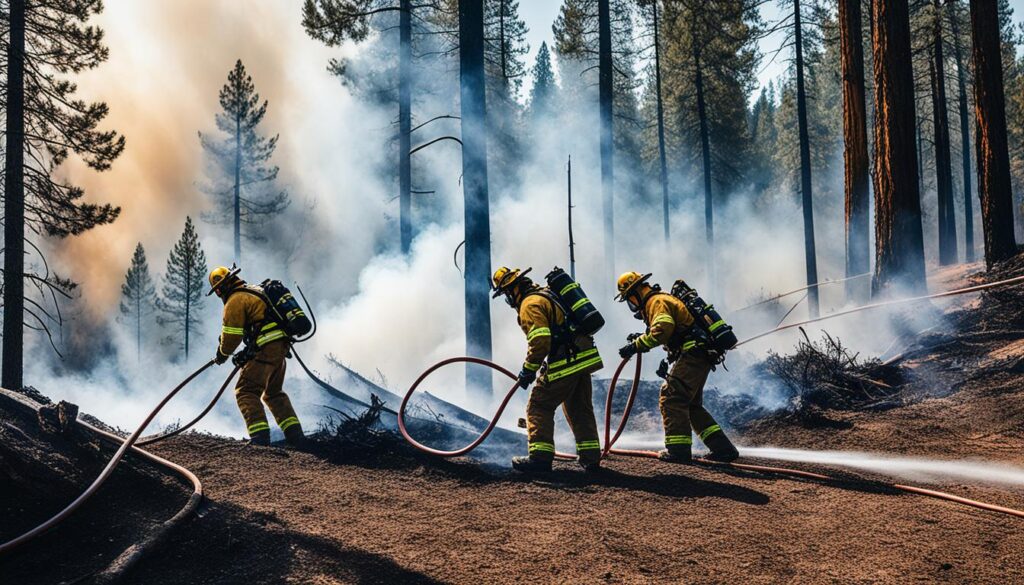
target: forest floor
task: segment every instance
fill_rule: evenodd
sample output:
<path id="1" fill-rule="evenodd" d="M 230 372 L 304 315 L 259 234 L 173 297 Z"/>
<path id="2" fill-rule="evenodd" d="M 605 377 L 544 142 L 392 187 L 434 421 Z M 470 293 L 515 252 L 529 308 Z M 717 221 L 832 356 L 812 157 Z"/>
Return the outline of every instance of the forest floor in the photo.
<path id="1" fill-rule="evenodd" d="M 129 580 L 141 583 L 549 583 L 1024 583 L 1024 520 L 887 489 L 864 472 L 840 486 L 708 467 L 672 465 L 644 459 L 613 457 L 600 475 L 586 475 L 570 463 L 559 463 L 552 474 L 536 479 L 463 460 L 439 461 L 397 451 L 393 457 L 339 457 L 323 444 L 310 453 L 246 446 L 241 441 L 188 433 L 151 449 L 201 476 L 209 500 L 201 518 L 192 519 L 135 569 Z M 981 459 L 1024 467 L 1024 335 L 1024 291 L 1020 287 L 970 300 L 947 313 L 951 329 L 932 333 L 907 346 L 899 362 L 908 374 L 900 406 L 881 411 L 828 411 L 835 425 L 803 425 L 782 417 L 769 417 L 749 427 L 739 444 L 880 452 L 943 459 Z M 15 583 L 71 582 L 105 566 L 142 530 L 171 516 L 185 501 L 188 491 L 143 464 L 129 462 L 87 506 L 50 534 L 0 560 L 0 581 Z M 0 414 L 0 515 L 17 520 L 0 524 L 1 541 L 53 513 L 94 476 L 109 450 L 39 435 L 31 422 Z M 1024 510 L 1024 489 L 952 481 L 931 485 L 964 496 Z M 1023 255 L 984 279 L 1024 273 Z M 34 457 L 51 462 L 29 474 L 25 462 Z M 948 279 L 951 284 L 982 279 L 965 273 Z M 801 469 L 836 472 L 807 464 L 786 464 Z"/>

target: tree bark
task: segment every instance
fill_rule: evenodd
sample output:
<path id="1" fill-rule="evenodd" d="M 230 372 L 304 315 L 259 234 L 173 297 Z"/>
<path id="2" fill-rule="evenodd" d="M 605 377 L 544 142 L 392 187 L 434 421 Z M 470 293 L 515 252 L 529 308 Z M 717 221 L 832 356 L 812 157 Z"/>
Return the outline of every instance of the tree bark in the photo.
<path id="1" fill-rule="evenodd" d="M 808 287 L 807 296 L 810 319 L 819 317 L 819 298 L 813 213 L 812 176 L 804 78 L 804 70 L 800 0 L 794 0 L 794 23 L 796 64 L 797 101 L 801 171 L 801 189 L 804 225 L 806 277 Z"/>
<path id="2" fill-rule="evenodd" d="M 598 0 L 599 60 L 600 153 L 601 159 L 601 177 L 604 223 L 604 239 L 606 274 L 610 282 L 614 276 L 615 269 L 614 214 L 614 167 L 613 163 L 614 153 L 613 126 L 613 71 L 609 0 Z"/>
<path id="3" fill-rule="evenodd" d="M 233 197 L 233 227 L 234 249 L 234 263 L 240 265 L 241 261 L 241 257 L 240 214 L 241 210 L 240 201 L 240 195 L 241 177 L 240 179 L 242 145 L 241 144 L 241 114 L 236 112 L 235 155 Z"/>
<path id="4" fill-rule="evenodd" d="M 669 192 L 666 153 L 662 83 L 660 51 L 658 0 L 654 0 L 652 4 L 653 16 L 654 52 L 656 99 L 660 172 L 660 179 L 662 190 L 664 240 L 668 243 L 670 236 L 669 203 Z"/>
<path id="5" fill-rule="evenodd" d="M 691 36 L 693 44 L 695 71 L 695 88 L 701 145 L 704 191 L 707 256 L 708 286 L 712 296 L 717 295 L 717 276 L 715 256 L 713 194 L 712 189 L 712 165 L 710 147 L 709 127 L 704 93 L 703 74 L 701 47 L 695 36 Z"/>
<path id="6" fill-rule="evenodd" d="M 412 235 L 411 218 L 411 110 L 411 0 L 400 0 L 399 25 L 400 47 L 398 68 L 399 72 L 399 177 L 400 189 L 399 202 L 400 244 L 402 254 L 406 256 L 410 252 Z"/>
<path id="7" fill-rule="evenodd" d="M 24 172 L 24 78 L 25 54 L 25 0 L 11 0 L 9 6 L 9 41 L 7 55 L 6 133 L 5 156 L 4 205 L 4 265 L 2 374 L 0 382 L 4 388 L 17 390 L 23 388 L 24 286 L 24 209 L 25 205 Z"/>
<path id="8" fill-rule="evenodd" d="M 950 1 L 947 5 L 951 7 L 951 30 L 954 40 L 954 52 L 957 69 L 959 116 L 961 139 L 961 151 L 964 197 L 965 245 L 965 261 L 969 263 L 975 261 L 974 225 L 971 189 L 971 171 L 970 136 L 968 106 L 966 87 L 966 73 L 956 12 L 952 8 L 956 6 L 955 2 Z"/>
<path id="9" fill-rule="evenodd" d="M 867 273 L 870 268 L 869 213 L 869 168 L 862 26 L 861 0 L 839 0 L 840 41 L 843 94 L 845 234 L 846 238 L 846 277 Z M 860 282 L 848 281 L 846 287 L 847 299 L 854 298 L 858 290 L 864 290 Z"/>
<path id="10" fill-rule="evenodd" d="M 935 19 L 933 30 L 933 58 L 930 68 L 932 80 L 932 96 L 938 219 L 939 261 L 940 265 L 955 264 L 958 260 L 951 163 L 949 127 L 945 81 L 945 61 L 940 0 L 933 0 Z"/>
<path id="11" fill-rule="evenodd" d="M 873 0 L 872 7 L 874 21 L 872 45 L 875 88 L 875 165 L 874 182 L 876 227 L 876 263 L 873 281 L 873 296 L 882 296 L 898 286 L 906 293 L 918 293 L 927 290 L 924 258 L 918 171 L 916 161 L 915 135 L 916 131 L 914 85 L 911 56 L 908 6 L 906 0 Z"/>
<path id="12" fill-rule="evenodd" d="M 971 0 L 970 4 L 975 81 L 974 86 L 977 135 L 976 139 L 978 174 L 978 185 L 985 245 L 986 265 L 991 268 L 994 263 L 1014 256 L 1017 252 L 1014 230 L 1003 80 L 997 0 Z"/>
<path id="13" fill-rule="evenodd" d="M 459 42 L 463 180 L 465 207 L 465 328 L 467 355 L 490 359 L 492 351 L 490 314 L 489 310 L 490 246 L 487 153 L 487 132 L 484 56 L 484 21 L 482 0 L 459 0 Z M 467 372 L 467 392 L 479 398 L 491 398 L 491 376 L 488 370 L 469 368 Z"/>

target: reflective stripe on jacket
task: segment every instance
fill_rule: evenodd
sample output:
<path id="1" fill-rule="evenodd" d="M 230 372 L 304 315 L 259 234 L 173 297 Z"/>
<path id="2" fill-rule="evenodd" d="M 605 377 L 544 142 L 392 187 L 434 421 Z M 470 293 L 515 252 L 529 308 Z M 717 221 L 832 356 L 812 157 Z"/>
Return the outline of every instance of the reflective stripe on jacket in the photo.
<path id="1" fill-rule="evenodd" d="M 255 291 L 239 289 L 231 293 L 224 307 L 223 322 L 218 350 L 221 355 L 231 355 L 249 332 L 257 348 L 261 347 L 275 340 L 287 338 L 287 334 L 276 321 L 265 323 L 267 307 L 261 296 Z"/>
<path id="2" fill-rule="evenodd" d="M 655 293 L 646 300 L 643 310 L 644 320 L 648 325 L 648 329 L 646 333 L 635 340 L 635 345 L 640 352 L 646 352 L 659 345 L 668 346 L 674 337 L 679 337 L 694 324 L 694 318 L 681 300 L 667 293 Z"/>
<path id="3" fill-rule="evenodd" d="M 586 371 L 591 372 L 598 370 L 604 365 L 591 337 L 581 336 L 575 339 L 575 352 L 571 356 L 569 344 L 566 340 L 559 339 L 560 346 L 554 343 L 554 334 L 564 328 L 566 323 L 562 309 L 546 296 L 534 293 L 526 296 L 521 303 L 519 309 L 519 324 L 528 340 L 528 349 L 523 368 L 532 371 L 539 370 L 544 361 L 548 362 L 545 375 L 548 381 L 553 381 L 566 376 Z"/>

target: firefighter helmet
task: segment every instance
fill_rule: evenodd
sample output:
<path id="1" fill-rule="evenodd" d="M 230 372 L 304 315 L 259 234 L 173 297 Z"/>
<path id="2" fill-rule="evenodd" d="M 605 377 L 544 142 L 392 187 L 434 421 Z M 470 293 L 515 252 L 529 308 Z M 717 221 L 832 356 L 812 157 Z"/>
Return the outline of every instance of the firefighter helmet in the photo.
<path id="1" fill-rule="evenodd" d="M 233 264 L 230 269 L 223 266 L 216 267 L 210 272 L 209 277 L 210 290 L 207 292 L 207 296 L 213 294 L 219 290 L 235 281 L 239 280 L 237 276 L 240 272 L 240 268 Z"/>
<path id="2" fill-rule="evenodd" d="M 623 273 L 617 280 L 617 286 L 618 294 L 614 299 L 620 302 L 625 301 L 629 295 L 649 280 L 653 273 L 648 273 L 643 275 L 634 271 Z"/>
<path id="3" fill-rule="evenodd" d="M 528 268 L 524 270 L 516 269 L 512 269 L 502 266 L 497 269 L 493 276 L 491 287 L 493 291 L 492 298 L 498 298 L 500 295 L 505 294 L 516 284 L 521 281 L 533 268 Z"/>

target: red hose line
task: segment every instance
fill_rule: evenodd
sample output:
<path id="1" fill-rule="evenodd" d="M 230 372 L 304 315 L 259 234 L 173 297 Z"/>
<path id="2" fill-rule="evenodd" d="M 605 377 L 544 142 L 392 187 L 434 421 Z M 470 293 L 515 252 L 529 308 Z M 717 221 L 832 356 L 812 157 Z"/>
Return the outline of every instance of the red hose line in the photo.
<path id="1" fill-rule="evenodd" d="M 20 545 L 33 539 L 49 530 L 69 516 L 95 494 L 112 473 L 127 451 L 133 448 L 140 435 L 167 403 L 182 389 L 203 372 L 213 365 L 215 361 L 211 360 L 191 374 L 169 392 L 127 439 L 122 442 L 119 448 L 100 474 L 85 491 L 58 513 L 46 521 L 21 535 L 7 542 L 0 544 L 0 554 L 7 552 Z M 228 380 L 234 377 L 239 368 L 235 367 L 229 376 Z"/>

